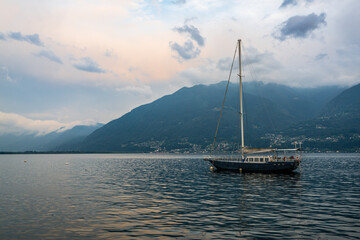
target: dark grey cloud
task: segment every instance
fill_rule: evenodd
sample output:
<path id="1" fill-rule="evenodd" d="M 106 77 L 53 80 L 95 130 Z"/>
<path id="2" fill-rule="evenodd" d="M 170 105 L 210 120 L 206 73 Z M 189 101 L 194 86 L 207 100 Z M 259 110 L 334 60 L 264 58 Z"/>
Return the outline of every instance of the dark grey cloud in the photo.
<path id="1" fill-rule="evenodd" d="M 197 28 L 192 25 L 186 25 L 186 24 L 182 27 L 175 27 L 173 30 L 179 33 L 184 34 L 182 33 L 189 34 L 190 36 L 190 38 L 197 42 L 199 46 L 204 46 L 204 42 L 205 42 L 203 37 L 201 36 L 200 32 Z"/>
<path id="2" fill-rule="evenodd" d="M 0 32 L 0 40 L 6 40 L 5 34 L 4 34 Z"/>
<path id="3" fill-rule="evenodd" d="M 44 57 L 54 62 L 61 64 L 63 64 L 63 63 L 60 58 L 55 55 L 52 51 L 48 50 L 42 50 L 37 53 L 34 55 L 40 57 Z"/>
<path id="4" fill-rule="evenodd" d="M 26 35 L 22 35 L 22 33 L 18 32 L 12 32 L 8 34 L 8 37 L 15 40 L 21 41 L 25 41 L 32 44 L 39 46 L 43 46 L 44 45 L 41 41 L 38 34 Z"/>
<path id="5" fill-rule="evenodd" d="M 329 55 L 325 53 L 320 53 L 322 54 L 318 54 L 315 58 L 316 61 L 322 60 L 323 59 Z"/>
<path id="6" fill-rule="evenodd" d="M 172 42 L 169 43 L 170 47 L 172 50 L 177 52 L 182 59 L 187 60 L 197 57 L 200 53 L 200 52 L 199 48 L 196 48 L 191 40 L 189 40 L 185 42 L 183 46 L 175 42 L 174 43 Z"/>
<path id="7" fill-rule="evenodd" d="M 289 6 L 294 6 L 300 4 L 298 3 L 302 1 L 300 0 L 284 0 L 282 4 L 281 3 L 280 8 L 285 8 Z M 313 0 L 302 0 L 307 3 L 313 2 Z"/>
<path id="8" fill-rule="evenodd" d="M 297 4 L 297 0 L 284 0 L 280 7 L 280 8 L 284 8 L 290 5 L 296 5 Z"/>
<path id="9" fill-rule="evenodd" d="M 107 71 L 101 68 L 100 67 L 98 63 L 97 63 L 89 57 L 85 57 L 80 59 L 78 59 L 80 60 L 76 63 L 72 65 L 79 70 L 89 72 L 100 73 L 104 73 Z"/>
<path id="10" fill-rule="evenodd" d="M 309 36 L 315 29 L 319 28 L 323 25 L 326 25 L 326 20 L 325 22 L 326 14 L 324 13 L 319 14 L 321 15 L 315 15 L 317 14 L 313 13 L 306 16 L 295 16 L 291 17 L 287 20 L 278 26 L 278 27 L 277 31 L 273 33 L 273 37 L 282 41 L 286 40 L 288 38 L 305 38 Z"/>
<path id="11" fill-rule="evenodd" d="M 187 39 L 183 45 L 181 45 L 176 42 L 170 42 L 169 45 L 172 50 L 177 52 L 179 56 L 178 60 L 179 60 L 180 63 L 182 60 L 188 60 L 196 57 L 200 54 L 200 50 L 199 48 L 195 46 L 195 41 L 199 47 L 201 47 L 205 45 L 205 41 L 203 37 L 201 35 L 199 29 L 192 25 L 189 25 L 186 23 L 196 18 L 191 18 L 185 20 L 184 26 L 180 27 L 174 27 L 173 30 L 181 34 L 189 35 L 188 36 L 189 38 Z"/>

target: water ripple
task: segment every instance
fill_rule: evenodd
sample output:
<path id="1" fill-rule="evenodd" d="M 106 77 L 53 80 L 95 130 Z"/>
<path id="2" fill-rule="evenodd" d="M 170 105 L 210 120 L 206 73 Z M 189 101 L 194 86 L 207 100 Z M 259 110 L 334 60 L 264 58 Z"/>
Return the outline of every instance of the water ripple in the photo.
<path id="1" fill-rule="evenodd" d="M 211 173 L 207 162 L 201 160 L 201 156 L 169 155 L 144 155 L 97 154 L 92 155 L 0 155 L 0 239 L 139 239 L 167 239 L 172 238 L 189 239 L 360 239 L 360 158 L 360 154 L 309 154 L 304 156 L 301 173 L 283 174 L 244 174 L 219 172 Z"/>

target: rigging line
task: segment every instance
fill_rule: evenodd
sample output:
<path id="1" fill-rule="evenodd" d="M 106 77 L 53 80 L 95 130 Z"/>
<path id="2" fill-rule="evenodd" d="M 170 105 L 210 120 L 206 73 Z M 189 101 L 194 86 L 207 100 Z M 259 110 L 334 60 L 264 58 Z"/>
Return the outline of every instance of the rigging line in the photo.
<path id="1" fill-rule="evenodd" d="M 240 88 L 236 88 L 238 89 L 237 95 L 236 93 L 237 97 L 236 115 L 239 114 L 237 119 L 237 116 L 234 118 L 238 120 L 237 123 L 237 129 L 240 129 L 241 127 L 241 123 L 240 106 Z M 232 154 L 233 154 L 237 151 L 236 150 L 240 149 L 240 144 L 241 132 L 239 131 L 235 131 L 238 133 L 235 141 L 231 141 L 232 150 Z"/>
<path id="2" fill-rule="evenodd" d="M 275 134 L 276 134 L 277 131 L 274 123 L 272 118 L 271 118 L 268 110 L 264 102 L 264 98 L 262 96 L 264 95 L 263 92 L 260 92 L 258 87 L 256 87 L 256 89 L 261 100 L 261 103 L 267 117 L 270 122 L 270 124 Z M 256 85 L 259 86 L 259 85 L 258 81 L 256 81 L 258 78 L 253 66 L 251 62 L 248 63 L 249 67 L 249 71 L 251 76 L 253 80 L 255 80 Z M 245 52 L 244 54 L 246 57 L 246 51 L 243 52 Z M 245 45 L 244 48 L 245 50 Z"/>
<path id="3" fill-rule="evenodd" d="M 236 46 L 232 62 L 229 75 L 227 84 L 224 97 L 222 104 L 222 105 L 218 122 L 214 138 L 213 143 L 211 149 L 210 156 L 211 156 L 214 149 L 214 147 L 218 131 L 223 110 L 226 98 L 226 96 L 228 89 L 230 80 L 233 67 L 235 58 L 236 57 L 237 49 L 237 43 Z"/>
<path id="4" fill-rule="evenodd" d="M 246 132 L 249 133 L 249 128 L 247 114 L 246 102 L 245 91 L 246 93 L 245 88 L 247 88 L 243 86 L 243 90 L 244 94 L 243 101 L 244 113 L 246 125 L 245 124 L 246 130 Z M 246 72 L 244 71 L 243 71 L 244 73 Z M 244 76 L 243 76 L 244 78 L 246 77 Z M 250 147 L 249 144 L 248 147 Z"/>
<path id="5" fill-rule="evenodd" d="M 247 101 L 245 95 L 245 93 L 248 91 L 245 91 L 246 87 L 247 86 L 243 85 L 243 93 L 244 91 L 243 104 L 244 111 L 245 123 L 246 133 L 249 133 L 249 129 L 250 129 L 248 122 L 247 107 Z M 245 79 L 245 65 L 243 68 L 244 76 L 243 76 Z M 249 135 L 250 134 L 246 135 L 249 136 Z M 250 145 L 247 146 L 250 147 Z M 249 144 L 249 141 L 248 142 Z"/>

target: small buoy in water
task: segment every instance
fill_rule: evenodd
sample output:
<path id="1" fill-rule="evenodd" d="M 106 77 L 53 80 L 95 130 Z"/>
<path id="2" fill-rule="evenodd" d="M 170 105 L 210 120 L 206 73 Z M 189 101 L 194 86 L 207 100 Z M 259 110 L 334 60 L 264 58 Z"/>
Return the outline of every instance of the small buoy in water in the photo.
<path id="1" fill-rule="evenodd" d="M 242 173 L 242 168 L 239 169 L 240 173 Z"/>
<path id="2" fill-rule="evenodd" d="M 26 161 L 28 160 L 24 160 L 24 163 L 28 162 Z"/>
<path id="3" fill-rule="evenodd" d="M 210 171 L 213 172 L 214 171 L 214 167 L 212 166 L 210 166 Z"/>
<path id="4" fill-rule="evenodd" d="M 69 165 L 68 161 L 67 163 L 66 161 L 65 165 Z"/>

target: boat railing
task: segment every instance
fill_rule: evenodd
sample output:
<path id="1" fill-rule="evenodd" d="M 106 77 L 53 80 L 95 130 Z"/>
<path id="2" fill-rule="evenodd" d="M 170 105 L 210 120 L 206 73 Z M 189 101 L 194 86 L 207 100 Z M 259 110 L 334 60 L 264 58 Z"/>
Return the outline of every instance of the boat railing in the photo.
<path id="1" fill-rule="evenodd" d="M 241 156 L 225 156 L 227 157 L 223 156 L 222 157 L 218 156 L 220 157 L 211 157 L 211 160 L 220 161 L 236 162 L 241 162 L 242 160 Z"/>
<path id="2" fill-rule="evenodd" d="M 267 160 L 263 162 L 287 162 L 300 161 L 300 160 L 299 156 L 257 156 L 251 158 L 262 158 Z M 241 157 L 242 156 L 220 156 L 216 157 L 211 157 L 206 160 L 210 160 L 219 161 L 234 162 L 242 162 L 246 160 Z M 246 162 L 248 162 L 247 160 Z M 253 162 L 252 160 L 251 162 Z"/>

